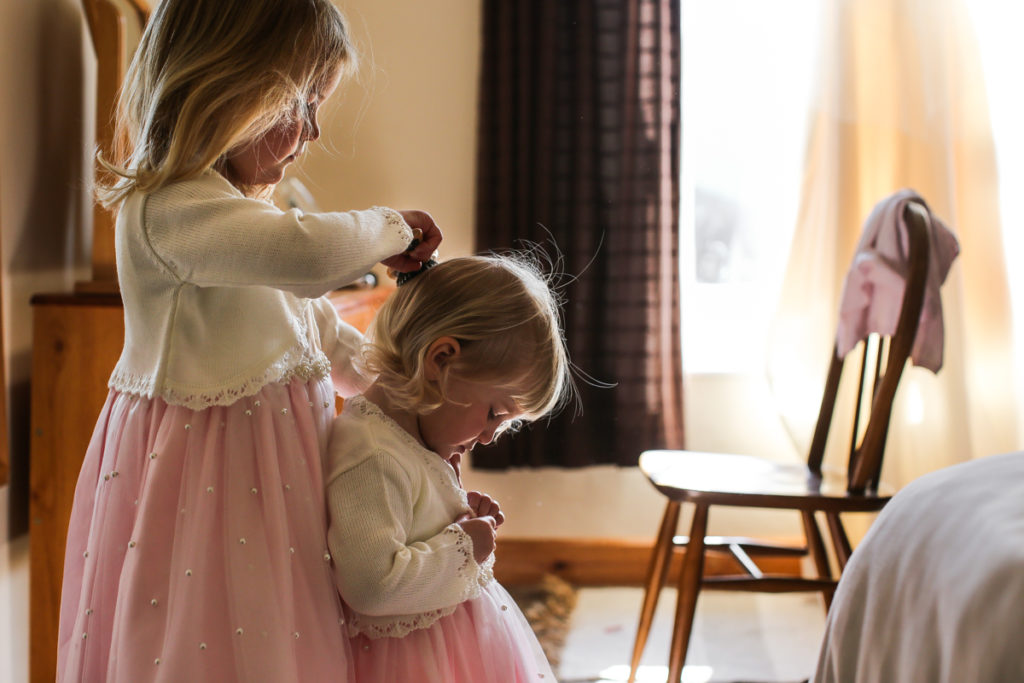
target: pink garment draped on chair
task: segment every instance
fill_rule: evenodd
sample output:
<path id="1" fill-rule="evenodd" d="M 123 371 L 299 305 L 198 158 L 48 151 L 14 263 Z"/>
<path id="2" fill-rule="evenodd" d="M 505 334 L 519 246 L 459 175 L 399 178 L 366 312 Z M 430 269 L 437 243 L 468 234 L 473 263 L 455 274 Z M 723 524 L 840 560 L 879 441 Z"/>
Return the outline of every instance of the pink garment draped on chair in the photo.
<path id="1" fill-rule="evenodd" d="M 938 372 L 943 363 L 944 329 L 940 288 L 960 250 L 957 239 L 945 224 L 931 212 L 922 198 L 912 189 L 904 189 L 885 198 L 877 204 L 865 222 L 863 235 L 857 247 L 852 266 L 846 277 L 840 303 L 837 337 L 837 354 L 842 358 L 870 333 L 892 334 L 896 329 L 909 262 L 908 240 L 902 212 L 907 202 L 916 201 L 926 208 L 931 226 L 931 240 L 929 270 L 919 328 L 911 353 L 913 364 Z"/>

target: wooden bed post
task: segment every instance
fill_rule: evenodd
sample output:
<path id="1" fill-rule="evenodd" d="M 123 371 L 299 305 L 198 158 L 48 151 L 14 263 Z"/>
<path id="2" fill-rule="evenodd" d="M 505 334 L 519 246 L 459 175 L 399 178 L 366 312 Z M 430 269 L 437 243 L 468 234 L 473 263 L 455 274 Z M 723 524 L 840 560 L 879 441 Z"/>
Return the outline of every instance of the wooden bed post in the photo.
<path id="1" fill-rule="evenodd" d="M 118 3 L 111 0 L 82 0 L 97 61 L 96 116 L 95 145 L 109 154 L 112 147 L 114 132 L 114 121 L 117 98 L 134 45 L 129 48 L 127 38 L 129 21 L 140 29 L 145 25 L 150 9 L 146 0 L 124 0 Z M 114 242 L 114 215 L 94 200 L 93 211 L 92 279 L 76 283 L 75 290 L 81 293 L 112 293 L 118 291 Z M 98 164 L 94 164 L 95 172 L 98 172 Z"/>

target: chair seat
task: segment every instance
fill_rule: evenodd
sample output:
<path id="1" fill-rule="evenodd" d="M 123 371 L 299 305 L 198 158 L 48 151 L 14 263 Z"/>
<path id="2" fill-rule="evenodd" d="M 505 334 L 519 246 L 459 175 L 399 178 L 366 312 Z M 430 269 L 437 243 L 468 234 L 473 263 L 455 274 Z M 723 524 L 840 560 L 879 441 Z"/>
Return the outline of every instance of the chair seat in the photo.
<path id="1" fill-rule="evenodd" d="M 894 492 L 884 487 L 879 492 L 869 491 L 859 494 L 848 493 L 846 473 L 824 467 L 821 477 L 815 474 L 804 464 L 782 464 L 754 456 L 674 450 L 652 450 L 642 453 L 639 462 L 640 469 L 658 490 L 672 500 L 749 507 L 784 507 L 790 509 L 848 512 L 868 512 L 881 509 Z"/>

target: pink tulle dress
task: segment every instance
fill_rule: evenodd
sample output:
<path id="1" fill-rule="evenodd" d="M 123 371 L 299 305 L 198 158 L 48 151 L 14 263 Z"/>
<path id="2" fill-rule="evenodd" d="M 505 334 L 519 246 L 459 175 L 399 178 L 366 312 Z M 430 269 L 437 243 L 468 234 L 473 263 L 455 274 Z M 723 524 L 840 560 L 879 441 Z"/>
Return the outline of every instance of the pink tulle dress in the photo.
<path id="1" fill-rule="evenodd" d="M 493 555 L 480 565 L 474 560 L 472 540 L 453 520 L 471 509 L 452 465 L 421 444 L 365 397 L 358 396 L 346 400 L 343 412 L 333 424 L 325 461 L 329 522 L 328 547 L 332 549 L 335 575 L 345 606 L 357 681 L 361 683 L 551 683 L 555 678 L 535 634 L 514 600 L 493 577 Z"/>
<path id="2" fill-rule="evenodd" d="M 532 683 L 557 681 L 529 624 L 508 593 L 498 582 L 491 580 L 474 599 L 462 603 L 449 615 L 441 618 L 426 628 L 413 630 L 401 637 L 370 638 L 364 634 L 351 639 L 357 682 L 369 683 Z"/>
<path id="3" fill-rule="evenodd" d="M 334 391 L 329 379 L 275 383 L 231 405 L 194 410 L 112 390 L 90 443 L 78 483 L 69 529 L 61 613 L 60 681 L 273 682 L 352 681 L 352 664 L 327 550 L 320 456 L 334 408 Z"/>

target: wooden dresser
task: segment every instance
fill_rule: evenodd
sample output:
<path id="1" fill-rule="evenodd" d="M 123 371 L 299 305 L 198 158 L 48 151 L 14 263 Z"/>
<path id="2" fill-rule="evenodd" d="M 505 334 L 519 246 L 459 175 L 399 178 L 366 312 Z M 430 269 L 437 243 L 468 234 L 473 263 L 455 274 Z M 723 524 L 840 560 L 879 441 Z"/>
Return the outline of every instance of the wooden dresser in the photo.
<path id="1" fill-rule="evenodd" d="M 123 341 L 122 303 L 118 294 L 43 294 L 33 297 L 33 344 L 31 410 L 30 500 L 30 681 L 51 683 L 55 678 L 60 596 L 66 533 L 77 478 L 90 438 L 107 394 L 107 380 L 121 352 Z M 363 331 L 393 288 L 385 285 L 363 290 L 340 290 L 331 296 L 342 318 Z"/>

